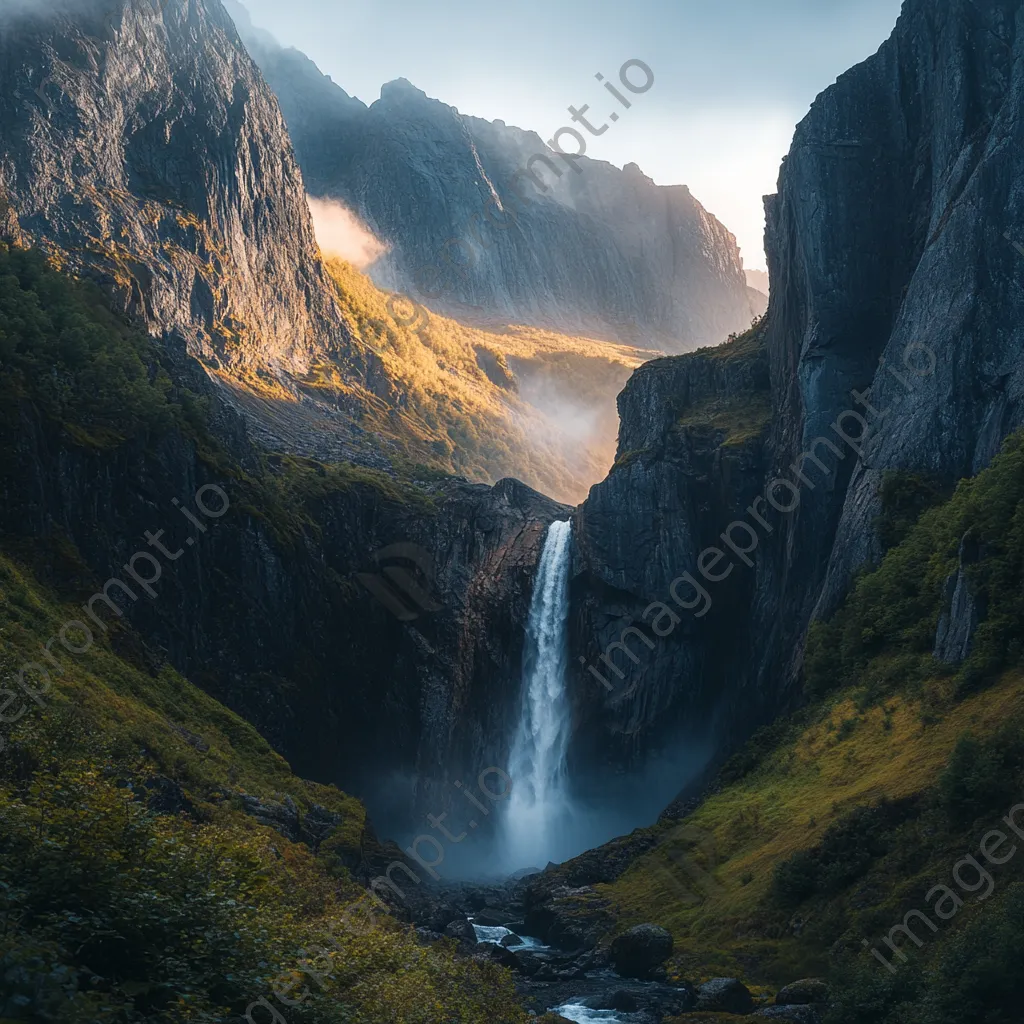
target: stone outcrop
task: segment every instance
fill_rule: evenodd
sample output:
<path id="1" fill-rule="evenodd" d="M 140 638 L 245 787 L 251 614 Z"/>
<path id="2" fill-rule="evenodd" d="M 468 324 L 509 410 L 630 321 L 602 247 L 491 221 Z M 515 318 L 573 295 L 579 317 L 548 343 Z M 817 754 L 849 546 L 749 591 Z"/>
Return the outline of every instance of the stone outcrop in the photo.
<path id="1" fill-rule="evenodd" d="M 604 670 L 611 692 L 580 667 L 577 671 L 578 715 L 584 727 L 574 752 L 580 764 L 630 764 L 657 751 L 666 732 L 712 710 L 721 753 L 798 698 L 804 634 L 812 617 L 831 614 L 858 570 L 879 558 L 880 484 L 886 471 L 920 472 L 948 486 L 986 466 L 1007 434 L 1024 424 L 1024 156 L 1024 11 L 1015 0 L 929 2 L 908 0 L 891 40 L 821 95 L 798 128 L 780 176 L 778 194 L 767 199 L 767 248 L 773 289 L 758 356 L 745 361 L 766 370 L 770 427 L 739 441 L 714 425 L 729 427 L 728 392 L 751 395 L 750 369 L 739 373 L 734 359 L 711 373 L 712 355 L 682 356 L 640 368 L 622 396 L 619 462 L 578 511 L 573 642 L 591 665 L 653 601 L 668 601 L 670 581 L 697 568 L 696 556 L 736 519 L 745 519 L 759 531 L 752 567 L 738 559 L 728 581 L 707 587 L 715 604 L 704 618 L 678 610 L 683 622 L 649 649 L 632 637 L 637 665 L 614 653 L 625 680 Z M 939 654 L 960 657 L 976 618 L 964 580 L 953 580 Z M 771 512 L 763 528 L 743 510 L 778 477 L 791 482 L 798 494 L 792 512 Z M 791 492 L 780 493 L 782 505 L 794 504 Z M 813 449 L 821 464 L 800 457 Z"/>
<path id="2" fill-rule="evenodd" d="M 232 462 L 211 462 L 208 450 L 177 430 L 100 450 L 78 444 L 25 402 L 16 431 L 0 439 L 5 453 L 0 529 L 10 543 L 30 544 L 47 575 L 58 571 L 60 544 L 76 552 L 74 584 L 85 600 L 112 576 L 133 584 L 124 568 L 135 551 L 153 552 L 143 534 L 166 530 L 165 545 L 186 552 L 165 565 L 152 599 L 135 587 L 135 602 L 113 592 L 135 632 L 125 635 L 102 604 L 98 612 L 114 626 L 113 640 L 153 673 L 164 659 L 255 725 L 298 773 L 340 783 L 408 828 L 426 812 L 441 813 L 455 794 L 452 779 L 475 779 L 482 768 L 504 764 L 518 702 L 523 635 L 537 560 L 547 524 L 570 511 L 511 479 L 490 487 L 453 479 L 404 491 L 371 477 L 331 483 L 324 473 L 322 494 L 291 510 L 273 495 L 274 460 L 265 488 L 255 486 L 238 468 L 260 464 L 232 413 L 222 410 L 221 432 L 233 438 Z M 191 497 L 205 483 L 224 487 L 230 509 L 202 534 L 190 525 L 174 501 L 191 508 Z M 385 777 L 396 802 L 383 807 L 373 781 Z"/>
<path id="3" fill-rule="evenodd" d="M 613 940 L 610 949 L 610 956 L 616 972 L 624 977 L 647 979 L 655 976 L 673 952 L 673 937 L 665 928 L 651 924 L 643 924 L 635 926 Z"/>
<path id="4" fill-rule="evenodd" d="M 387 84 L 369 108 L 346 94 L 298 51 L 283 49 L 266 34 L 253 28 L 244 9 L 229 3 L 247 45 L 280 100 L 308 187 L 315 196 L 341 200 L 390 248 L 368 271 L 381 285 L 410 293 L 438 310 L 479 321 L 517 322 L 623 340 L 640 347 L 679 352 L 718 342 L 743 329 L 763 308 L 763 296 L 749 293 L 734 236 L 682 186 L 659 187 L 633 163 L 621 169 L 583 156 L 572 171 L 535 133 L 469 116 L 424 94 L 402 78 Z M 535 162 L 543 193 L 521 171 L 536 153 L 546 157 L 557 172 Z"/>

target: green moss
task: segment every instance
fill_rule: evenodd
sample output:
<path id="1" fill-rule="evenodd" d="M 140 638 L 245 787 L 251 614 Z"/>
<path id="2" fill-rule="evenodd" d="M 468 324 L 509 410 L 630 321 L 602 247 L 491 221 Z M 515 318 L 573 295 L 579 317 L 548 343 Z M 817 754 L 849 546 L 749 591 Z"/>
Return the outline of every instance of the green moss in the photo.
<path id="1" fill-rule="evenodd" d="M 720 436 L 718 443 L 723 446 L 739 446 L 752 439 L 761 437 L 770 421 L 771 413 L 771 400 L 768 394 L 761 392 L 748 392 L 728 398 L 711 398 L 689 409 L 677 422 L 679 428 L 714 432 Z"/>
<path id="2" fill-rule="evenodd" d="M 723 344 L 697 350 L 698 354 L 722 362 L 731 362 L 750 361 L 765 356 L 765 317 L 754 319 L 749 329 L 739 334 L 730 335 L 729 339 Z"/>
<path id="3" fill-rule="evenodd" d="M 965 693 L 1021 661 L 1024 630 L 1024 433 L 1011 436 L 991 466 L 974 479 L 961 481 L 950 501 L 924 512 L 899 545 L 888 553 L 878 568 L 860 578 L 838 614 L 829 623 L 815 623 L 808 638 L 805 687 L 812 696 L 859 681 L 878 693 L 890 692 L 894 686 L 916 683 L 935 669 L 930 658 L 940 614 L 945 609 L 947 578 L 957 570 L 961 544 L 965 537 L 980 554 L 967 569 L 970 584 L 986 614 L 974 638 L 972 653 L 956 675 L 956 686 Z M 920 505 L 921 485 L 900 485 L 897 492 L 912 499 L 895 502 L 904 508 Z"/>

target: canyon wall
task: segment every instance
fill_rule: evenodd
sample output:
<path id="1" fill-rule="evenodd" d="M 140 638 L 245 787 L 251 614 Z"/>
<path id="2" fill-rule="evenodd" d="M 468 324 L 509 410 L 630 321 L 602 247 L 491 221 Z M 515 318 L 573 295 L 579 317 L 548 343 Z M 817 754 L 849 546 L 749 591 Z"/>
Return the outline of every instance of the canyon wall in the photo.
<path id="1" fill-rule="evenodd" d="M 858 571 L 880 557 L 881 484 L 887 473 L 917 473 L 942 490 L 987 465 L 1008 433 L 1024 424 L 1024 158 L 1024 12 L 1018 2 L 909 1 L 892 36 L 873 57 L 844 75 L 818 98 L 800 126 L 780 175 L 778 194 L 767 199 L 771 299 L 766 324 L 739 345 L 647 365 L 636 372 L 619 401 L 622 418 L 618 463 L 578 512 L 580 543 L 574 644 L 615 684 L 611 692 L 580 664 L 575 683 L 585 728 L 577 756 L 619 767 L 659 749 L 663 736 L 702 708 L 726 752 L 752 730 L 798 700 L 803 641 L 811 617 L 830 614 Z M 683 621 L 650 649 L 634 635 L 628 640 L 638 662 L 614 650 L 622 680 L 595 660 L 655 601 L 668 602 Z M 672 581 L 691 572 L 714 602 L 700 620 L 670 600 Z M 737 519 L 750 524 L 757 537 L 749 566 L 718 537 Z M 712 584 L 698 572 L 697 558 L 707 544 L 723 550 L 727 560 L 707 567 L 714 576 L 734 565 L 727 580 Z M 758 429 L 741 426 L 732 394 L 749 409 Z M 779 478 L 790 482 L 773 489 L 781 513 L 764 501 L 767 487 Z M 759 494 L 764 526 L 747 510 Z M 738 547 L 752 543 L 744 528 L 736 527 Z M 691 602 L 693 587 L 680 585 L 681 600 Z"/>

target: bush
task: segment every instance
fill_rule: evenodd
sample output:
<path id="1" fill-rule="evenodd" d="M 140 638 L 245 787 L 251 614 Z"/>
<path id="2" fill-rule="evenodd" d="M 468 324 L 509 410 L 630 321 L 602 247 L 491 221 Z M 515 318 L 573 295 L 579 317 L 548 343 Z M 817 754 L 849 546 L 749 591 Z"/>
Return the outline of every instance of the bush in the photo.
<path id="1" fill-rule="evenodd" d="M 810 850 L 800 851 L 790 858 L 776 865 L 770 891 L 772 900 L 781 907 L 790 910 L 815 895 L 828 896 L 841 891 L 868 872 L 875 862 L 889 853 L 895 843 L 895 831 L 917 811 L 916 800 L 894 801 L 883 800 L 875 806 L 857 808 L 827 829 L 819 844 Z"/>
<path id="2" fill-rule="evenodd" d="M 150 340 L 110 312 L 99 289 L 52 271 L 40 251 L 11 249 L 0 244 L 0 375 L 4 410 L 13 425 L 18 398 L 30 397 L 45 416 L 66 426 L 78 440 L 101 446 L 140 432 L 165 429 L 174 423 L 178 411 L 169 401 L 172 381 L 160 366 Z"/>
<path id="3" fill-rule="evenodd" d="M 882 693 L 921 676 L 921 667 L 930 663 L 939 617 L 944 608 L 946 579 L 958 569 L 962 539 L 969 535 L 979 557 L 965 569 L 982 616 L 968 660 L 960 668 L 956 686 L 960 695 L 979 687 L 1022 658 L 1024 630 L 1024 431 L 1009 437 L 990 467 L 973 479 L 961 481 L 949 501 L 922 513 L 900 544 L 887 554 L 877 569 L 862 576 L 830 623 L 817 623 L 809 630 L 805 662 L 805 690 L 811 698 L 871 679 Z M 903 531 L 914 514 L 935 497 L 930 485 L 915 478 L 890 479 L 890 528 L 894 537 Z M 879 658 L 902 665 L 903 676 L 895 678 L 875 663 Z"/>
<path id="4" fill-rule="evenodd" d="M 953 828 L 961 828 L 995 812 L 1000 812 L 1011 805 L 1018 793 L 1024 759 L 1024 729 L 1019 722 L 1008 724 L 984 741 L 969 733 L 960 738 L 938 784 L 939 802 Z"/>

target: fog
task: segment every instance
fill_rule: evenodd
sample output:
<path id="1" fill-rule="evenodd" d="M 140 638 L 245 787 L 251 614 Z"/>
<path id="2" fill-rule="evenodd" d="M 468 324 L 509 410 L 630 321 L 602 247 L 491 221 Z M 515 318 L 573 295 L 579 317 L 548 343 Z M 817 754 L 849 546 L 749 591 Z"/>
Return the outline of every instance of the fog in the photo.
<path id="1" fill-rule="evenodd" d="M 519 863 L 501 840 L 502 812 L 508 801 L 490 801 L 468 777 L 462 790 L 450 789 L 450 807 L 441 822 L 457 843 L 448 840 L 439 829 L 432 827 L 425 813 L 419 821 L 407 810 L 412 801 L 413 778 L 393 772 L 378 777 L 356 793 L 367 804 L 372 824 L 381 838 L 395 840 L 405 850 L 420 836 L 431 837 L 435 842 L 423 838 L 417 849 L 443 881 L 499 879 L 527 869 L 543 869 L 549 861 L 559 863 L 641 827 L 651 826 L 682 789 L 699 777 L 710 760 L 714 748 L 705 729 L 699 735 L 683 732 L 666 744 L 663 754 L 629 775 L 600 768 L 581 772 L 571 782 L 571 808 L 561 828 L 553 832 L 549 847 L 536 864 Z M 437 822 L 446 809 L 439 805 L 429 811 Z M 490 809 L 485 816 L 472 801 L 472 797 Z M 500 787 L 495 775 L 487 784 Z M 414 859 L 406 858 L 419 873 Z"/>
<path id="2" fill-rule="evenodd" d="M 366 268 L 387 251 L 388 246 L 376 238 L 366 225 L 344 205 L 335 200 L 319 199 L 307 195 L 307 203 L 309 207 L 318 244 L 325 255 L 333 255 L 350 263 L 361 270 Z"/>

